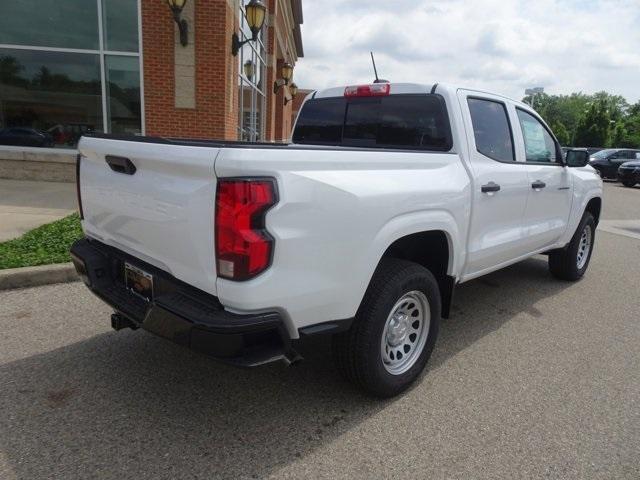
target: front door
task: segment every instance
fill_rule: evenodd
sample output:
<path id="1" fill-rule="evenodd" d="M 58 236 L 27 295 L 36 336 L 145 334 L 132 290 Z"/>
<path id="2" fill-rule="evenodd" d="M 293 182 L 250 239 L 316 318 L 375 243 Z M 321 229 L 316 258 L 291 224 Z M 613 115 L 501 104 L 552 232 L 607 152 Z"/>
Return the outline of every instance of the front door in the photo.
<path id="1" fill-rule="evenodd" d="M 478 96 L 471 92 L 459 91 L 459 98 L 467 132 L 470 163 L 473 172 L 472 193 L 473 197 L 468 246 L 468 253 L 464 274 L 466 278 L 474 277 L 507 263 L 525 254 L 522 242 L 524 233 L 522 219 L 526 205 L 529 181 L 526 170 L 521 162 L 517 162 L 511 124 L 506 103 L 501 98 L 483 94 Z"/>
<path id="2" fill-rule="evenodd" d="M 558 144 L 548 129 L 534 113 L 519 107 L 516 110 L 519 126 L 516 137 L 522 136 L 522 141 L 517 142 L 521 147 L 517 155 L 525 161 L 529 184 L 529 195 L 523 220 L 526 239 L 525 243 L 530 251 L 540 250 L 556 243 L 566 231 L 571 210 L 573 185 L 569 170 L 562 165 L 561 152 Z"/>

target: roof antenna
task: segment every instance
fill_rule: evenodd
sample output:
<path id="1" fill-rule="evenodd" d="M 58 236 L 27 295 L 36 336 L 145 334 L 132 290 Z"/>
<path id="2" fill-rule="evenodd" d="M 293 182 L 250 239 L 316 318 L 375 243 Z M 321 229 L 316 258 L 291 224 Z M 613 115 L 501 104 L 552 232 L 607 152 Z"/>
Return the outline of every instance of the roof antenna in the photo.
<path id="1" fill-rule="evenodd" d="M 383 79 L 379 79 L 377 70 L 374 56 L 373 52 L 370 52 L 373 65 L 374 72 L 375 76 L 375 80 L 374 83 L 389 83 L 388 81 Z"/>

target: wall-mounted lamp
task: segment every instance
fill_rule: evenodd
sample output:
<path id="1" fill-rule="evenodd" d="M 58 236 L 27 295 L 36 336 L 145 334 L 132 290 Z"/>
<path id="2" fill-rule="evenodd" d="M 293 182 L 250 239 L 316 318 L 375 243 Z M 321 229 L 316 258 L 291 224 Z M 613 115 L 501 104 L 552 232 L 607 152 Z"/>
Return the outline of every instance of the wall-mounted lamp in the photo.
<path id="1" fill-rule="evenodd" d="M 180 36 L 180 41 L 181 45 L 186 47 L 188 44 L 188 25 L 187 21 L 181 18 L 181 13 L 186 3 L 186 0 L 166 0 L 166 2 L 169 6 L 173 14 L 174 20 L 178 27 Z"/>
<path id="2" fill-rule="evenodd" d="M 251 60 L 247 60 L 244 64 L 243 69 L 245 77 L 249 80 L 252 81 L 255 74 L 255 65 Z"/>
<path id="3" fill-rule="evenodd" d="M 233 33 L 232 38 L 232 53 L 235 57 L 242 46 L 250 41 L 256 41 L 261 30 L 262 30 L 266 16 L 266 6 L 259 0 L 251 0 L 245 7 L 245 15 L 247 23 L 252 33 L 252 37 L 241 42 L 237 33 Z"/>
<path id="4" fill-rule="evenodd" d="M 293 76 L 293 66 L 287 62 L 283 64 L 281 70 L 281 74 L 282 78 L 275 81 L 274 84 L 274 94 L 277 94 L 280 88 L 284 86 L 289 84 Z"/>
<path id="5" fill-rule="evenodd" d="M 291 83 L 290 87 L 289 85 L 290 99 L 286 97 L 285 96 L 284 104 L 285 106 L 291 101 L 296 98 L 296 97 L 298 93 L 298 87 L 295 83 Z"/>

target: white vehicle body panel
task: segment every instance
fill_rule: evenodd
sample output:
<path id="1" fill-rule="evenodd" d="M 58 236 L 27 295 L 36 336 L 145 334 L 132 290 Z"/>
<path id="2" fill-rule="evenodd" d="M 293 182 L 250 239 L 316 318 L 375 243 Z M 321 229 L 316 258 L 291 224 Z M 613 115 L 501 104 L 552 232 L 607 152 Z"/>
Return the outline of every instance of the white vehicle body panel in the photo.
<path id="1" fill-rule="evenodd" d="M 438 85 L 393 84 L 390 93 L 429 93 L 434 89 L 446 100 L 454 147 L 447 153 L 311 146 L 192 146 L 175 143 L 134 142 L 84 137 L 79 145 L 81 155 L 81 191 L 85 217 L 82 225 L 87 235 L 139 258 L 216 297 L 227 310 L 238 313 L 280 311 L 292 338 L 297 338 L 300 327 L 354 317 L 374 271 L 388 247 L 403 236 L 426 231 L 440 231 L 446 234 L 450 255 L 446 274 L 461 283 L 543 251 L 567 245 L 590 199 L 602 196 L 602 182 L 591 167 L 575 168 L 526 164 L 515 110 L 516 106 L 531 111 L 529 107 L 500 96 Z M 216 182 L 219 177 L 275 177 L 279 199 L 266 215 L 266 228 L 276 242 L 271 266 L 262 274 L 244 283 L 217 278 L 215 267 L 214 215 Z M 508 106 L 518 161 L 504 164 L 479 154 L 476 148 L 466 96 L 498 99 Z M 116 173 L 105 163 L 106 154 L 130 158 L 139 169 L 133 177 Z M 501 190 L 491 195 L 481 192 L 481 186 L 491 181 L 501 185 Z M 316 98 L 342 96 L 344 87 L 315 93 Z M 548 187 L 541 192 L 530 188 L 533 180 L 544 180 Z"/>
<path id="2" fill-rule="evenodd" d="M 468 257 L 464 275 L 473 275 L 527 253 L 523 244 L 524 233 L 523 218 L 528 196 L 528 180 L 527 173 L 523 166 L 515 163 L 505 163 L 497 161 L 479 153 L 475 143 L 474 132 L 467 102 L 468 97 L 481 98 L 503 102 L 503 98 L 493 95 L 479 95 L 475 92 L 460 90 L 458 93 L 460 110 L 465 121 L 466 138 L 469 145 L 469 158 L 474 184 L 472 204 L 473 212 L 469 233 L 467 251 Z M 501 191 L 493 193 L 483 193 L 480 187 L 491 182 L 500 185 Z"/>
<path id="3" fill-rule="evenodd" d="M 327 321 L 350 318 L 355 314 L 374 270 L 386 249 L 397 239 L 409 234 L 435 229 L 446 232 L 453 251 L 462 252 L 469 216 L 470 182 L 458 156 L 450 153 L 428 155 L 410 152 L 387 152 L 380 154 L 355 150 L 335 152 L 291 148 L 274 150 L 231 149 L 223 151 L 216 162 L 216 173 L 219 177 L 256 176 L 273 175 L 280 186 L 280 202 L 267 213 L 267 229 L 276 238 L 273 265 L 267 272 L 248 282 L 239 283 L 218 278 L 217 291 L 222 303 L 235 311 L 279 310 L 298 328 Z M 464 259 L 454 255 L 449 266 L 450 273 L 455 275 Z"/>
<path id="4" fill-rule="evenodd" d="M 80 153 L 83 157 L 80 173 L 81 193 L 85 217 L 82 223 L 86 234 L 166 271 L 179 279 L 213 295 L 216 295 L 213 221 L 214 217 L 215 181 L 213 168 L 217 150 L 210 148 L 131 142 L 90 138 L 83 138 L 79 146 Z M 138 167 L 135 175 L 126 175 L 113 172 L 105 161 L 105 155 L 123 156 L 130 159 Z"/>

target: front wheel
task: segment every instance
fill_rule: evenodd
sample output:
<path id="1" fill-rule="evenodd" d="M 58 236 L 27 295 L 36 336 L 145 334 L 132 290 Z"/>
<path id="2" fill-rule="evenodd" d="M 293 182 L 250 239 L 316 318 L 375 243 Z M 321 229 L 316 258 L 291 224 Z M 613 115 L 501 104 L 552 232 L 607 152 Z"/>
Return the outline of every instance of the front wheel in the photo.
<path id="1" fill-rule="evenodd" d="M 408 388 L 421 374 L 433 350 L 438 333 L 441 310 L 440 294 L 438 284 L 432 273 L 420 265 L 404 260 L 390 258 L 383 259 L 376 271 L 350 330 L 333 337 L 333 353 L 338 368 L 345 377 L 371 394 L 383 398 L 395 396 Z"/>
<path id="2" fill-rule="evenodd" d="M 635 186 L 636 182 L 626 181 L 622 181 L 622 184 L 626 187 L 631 188 Z"/>
<path id="3" fill-rule="evenodd" d="M 583 217 L 570 243 L 565 248 L 551 252 L 549 256 L 549 267 L 552 274 L 559 279 L 574 281 L 579 280 L 584 274 L 588 267 L 593 249 L 595 238 L 595 220 L 591 213 L 586 212 Z"/>

